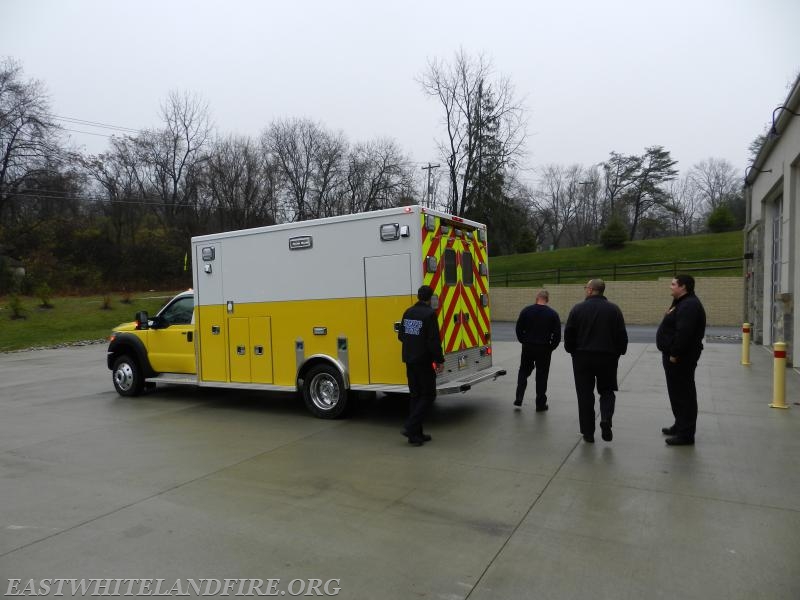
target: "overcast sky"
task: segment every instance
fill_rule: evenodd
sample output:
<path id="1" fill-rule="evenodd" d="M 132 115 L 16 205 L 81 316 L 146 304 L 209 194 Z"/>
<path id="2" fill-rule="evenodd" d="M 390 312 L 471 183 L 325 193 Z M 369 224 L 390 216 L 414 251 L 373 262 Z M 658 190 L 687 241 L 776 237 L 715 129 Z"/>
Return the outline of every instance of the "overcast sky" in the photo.
<path id="1" fill-rule="evenodd" d="M 19 59 L 27 76 L 45 83 L 55 115 L 138 129 L 159 126 L 159 107 L 171 89 L 196 93 L 207 101 L 218 132 L 258 136 L 274 118 L 305 117 L 346 135 L 351 142 L 392 137 L 416 163 L 438 162 L 435 140 L 443 136 L 442 112 L 435 100 L 425 96 L 417 80 L 432 58 L 451 60 L 458 49 L 490 58 L 497 73 L 509 77 L 528 114 L 527 168 L 555 163 L 591 165 L 606 159 L 610 151 L 641 154 L 646 146 L 663 145 L 684 170 L 709 157 L 728 159 L 738 170 L 747 167 L 748 145 L 764 129 L 800 69 L 800 0 L 561 0 L 423 1 L 263 0 L 0 0 L 0 55 Z M 92 153 L 105 150 L 108 138 L 73 132 L 73 141 Z M 66 124 L 68 128 L 107 134 L 112 131 Z"/>

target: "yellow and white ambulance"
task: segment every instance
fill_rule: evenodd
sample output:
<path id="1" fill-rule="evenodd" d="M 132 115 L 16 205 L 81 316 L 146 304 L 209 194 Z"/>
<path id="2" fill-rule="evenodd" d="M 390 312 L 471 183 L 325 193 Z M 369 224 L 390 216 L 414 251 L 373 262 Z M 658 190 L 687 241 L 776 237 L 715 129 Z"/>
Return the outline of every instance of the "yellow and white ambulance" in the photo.
<path id="1" fill-rule="evenodd" d="M 321 418 L 337 418 L 345 412 L 350 391 L 408 393 L 396 327 L 405 309 L 415 303 L 417 288 L 425 283 L 433 288 L 445 356 L 445 371 L 437 377 L 438 394 L 466 391 L 476 383 L 505 374 L 504 370 L 492 370 L 492 358 L 486 227 L 479 223 L 415 205 L 357 214 L 192 237 L 193 290 L 176 295 L 155 317 L 139 312 L 135 322 L 115 328 L 108 350 L 108 363 L 117 393 L 130 397 L 157 383 L 301 392 L 309 411 Z"/>

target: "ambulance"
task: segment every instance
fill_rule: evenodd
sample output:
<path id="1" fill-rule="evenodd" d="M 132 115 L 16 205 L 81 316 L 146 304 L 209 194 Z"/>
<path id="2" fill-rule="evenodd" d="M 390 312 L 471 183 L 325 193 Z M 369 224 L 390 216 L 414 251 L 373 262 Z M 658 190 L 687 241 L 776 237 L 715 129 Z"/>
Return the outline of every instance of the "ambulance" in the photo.
<path id="1" fill-rule="evenodd" d="M 134 322 L 116 327 L 110 339 L 107 361 L 117 393 L 132 397 L 157 384 L 180 384 L 237 389 L 299 392 L 310 412 L 321 419 L 343 416 L 356 392 L 409 393 L 397 330 L 403 312 L 416 301 L 416 290 L 425 283 L 433 288 L 446 370 L 436 378 L 438 394 L 467 391 L 478 382 L 504 375 L 506 371 L 493 369 L 486 227 L 479 223 L 419 206 L 404 207 L 192 237 L 193 289 L 177 295 L 152 317 L 141 311 Z"/>

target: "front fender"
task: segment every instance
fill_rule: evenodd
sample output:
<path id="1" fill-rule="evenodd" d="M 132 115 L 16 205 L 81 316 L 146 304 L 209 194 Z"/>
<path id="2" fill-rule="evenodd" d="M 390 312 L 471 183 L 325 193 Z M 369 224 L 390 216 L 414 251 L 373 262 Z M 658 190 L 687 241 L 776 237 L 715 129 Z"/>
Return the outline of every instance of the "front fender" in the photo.
<path id="1" fill-rule="evenodd" d="M 131 333 L 117 332 L 110 343 L 107 352 L 107 365 L 109 369 L 113 369 L 114 363 L 118 357 L 125 354 L 132 355 L 137 361 L 141 367 L 145 377 L 151 377 L 156 374 L 149 361 L 147 349 L 145 345 L 139 337 Z"/>

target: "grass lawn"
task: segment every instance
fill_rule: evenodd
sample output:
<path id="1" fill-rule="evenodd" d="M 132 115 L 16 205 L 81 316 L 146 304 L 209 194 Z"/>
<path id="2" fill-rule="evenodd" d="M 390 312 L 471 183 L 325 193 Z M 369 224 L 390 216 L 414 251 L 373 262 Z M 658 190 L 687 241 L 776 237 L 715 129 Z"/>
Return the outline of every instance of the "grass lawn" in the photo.
<path id="1" fill-rule="evenodd" d="M 173 296 L 175 292 L 146 292 L 130 295 L 131 304 L 124 303 L 122 294 L 111 294 L 109 308 L 104 309 L 104 296 L 70 297 L 56 297 L 50 300 L 53 308 L 42 308 L 40 299 L 32 297 L 20 297 L 25 318 L 12 320 L 12 311 L 9 305 L 10 297 L 0 297 L 0 352 L 79 341 L 107 338 L 112 328 L 123 322 L 132 321 L 137 311 L 144 310 L 153 315 L 168 300 Z"/>
<path id="2" fill-rule="evenodd" d="M 578 282 L 597 276 L 612 280 L 612 266 L 679 261 L 695 261 L 726 258 L 741 258 L 743 254 L 743 233 L 738 231 L 715 234 L 707 234 L 629 242 L 620 250 L 606 250 L 598 246 L 558 249 L 560 250 L 495 257 L 490 258 L 491 285 L 503 285 L 507 273 L 511 285 L 535 285 L 555 282 L 553 273 L 533 275 L 534 272 L 556 269 L 578 269 L 567 275 L 561 273 L 561 283 Z M 689 272 L 695 276 L 742 276 L 741 262 L 723 263 L 734 268 L 722 270 L 708 269 Z M 672 275 L 672 266 L 664 266 L 661 273 L 638 274 L 634 276 L 618 276 L 617 279 L 651 280 Z M 642 269 L 629 268 L 622 271 L 651 270 L 642 266 Z M 524 273 L 532 273 L 530 277 L 521 276 Z"/>

